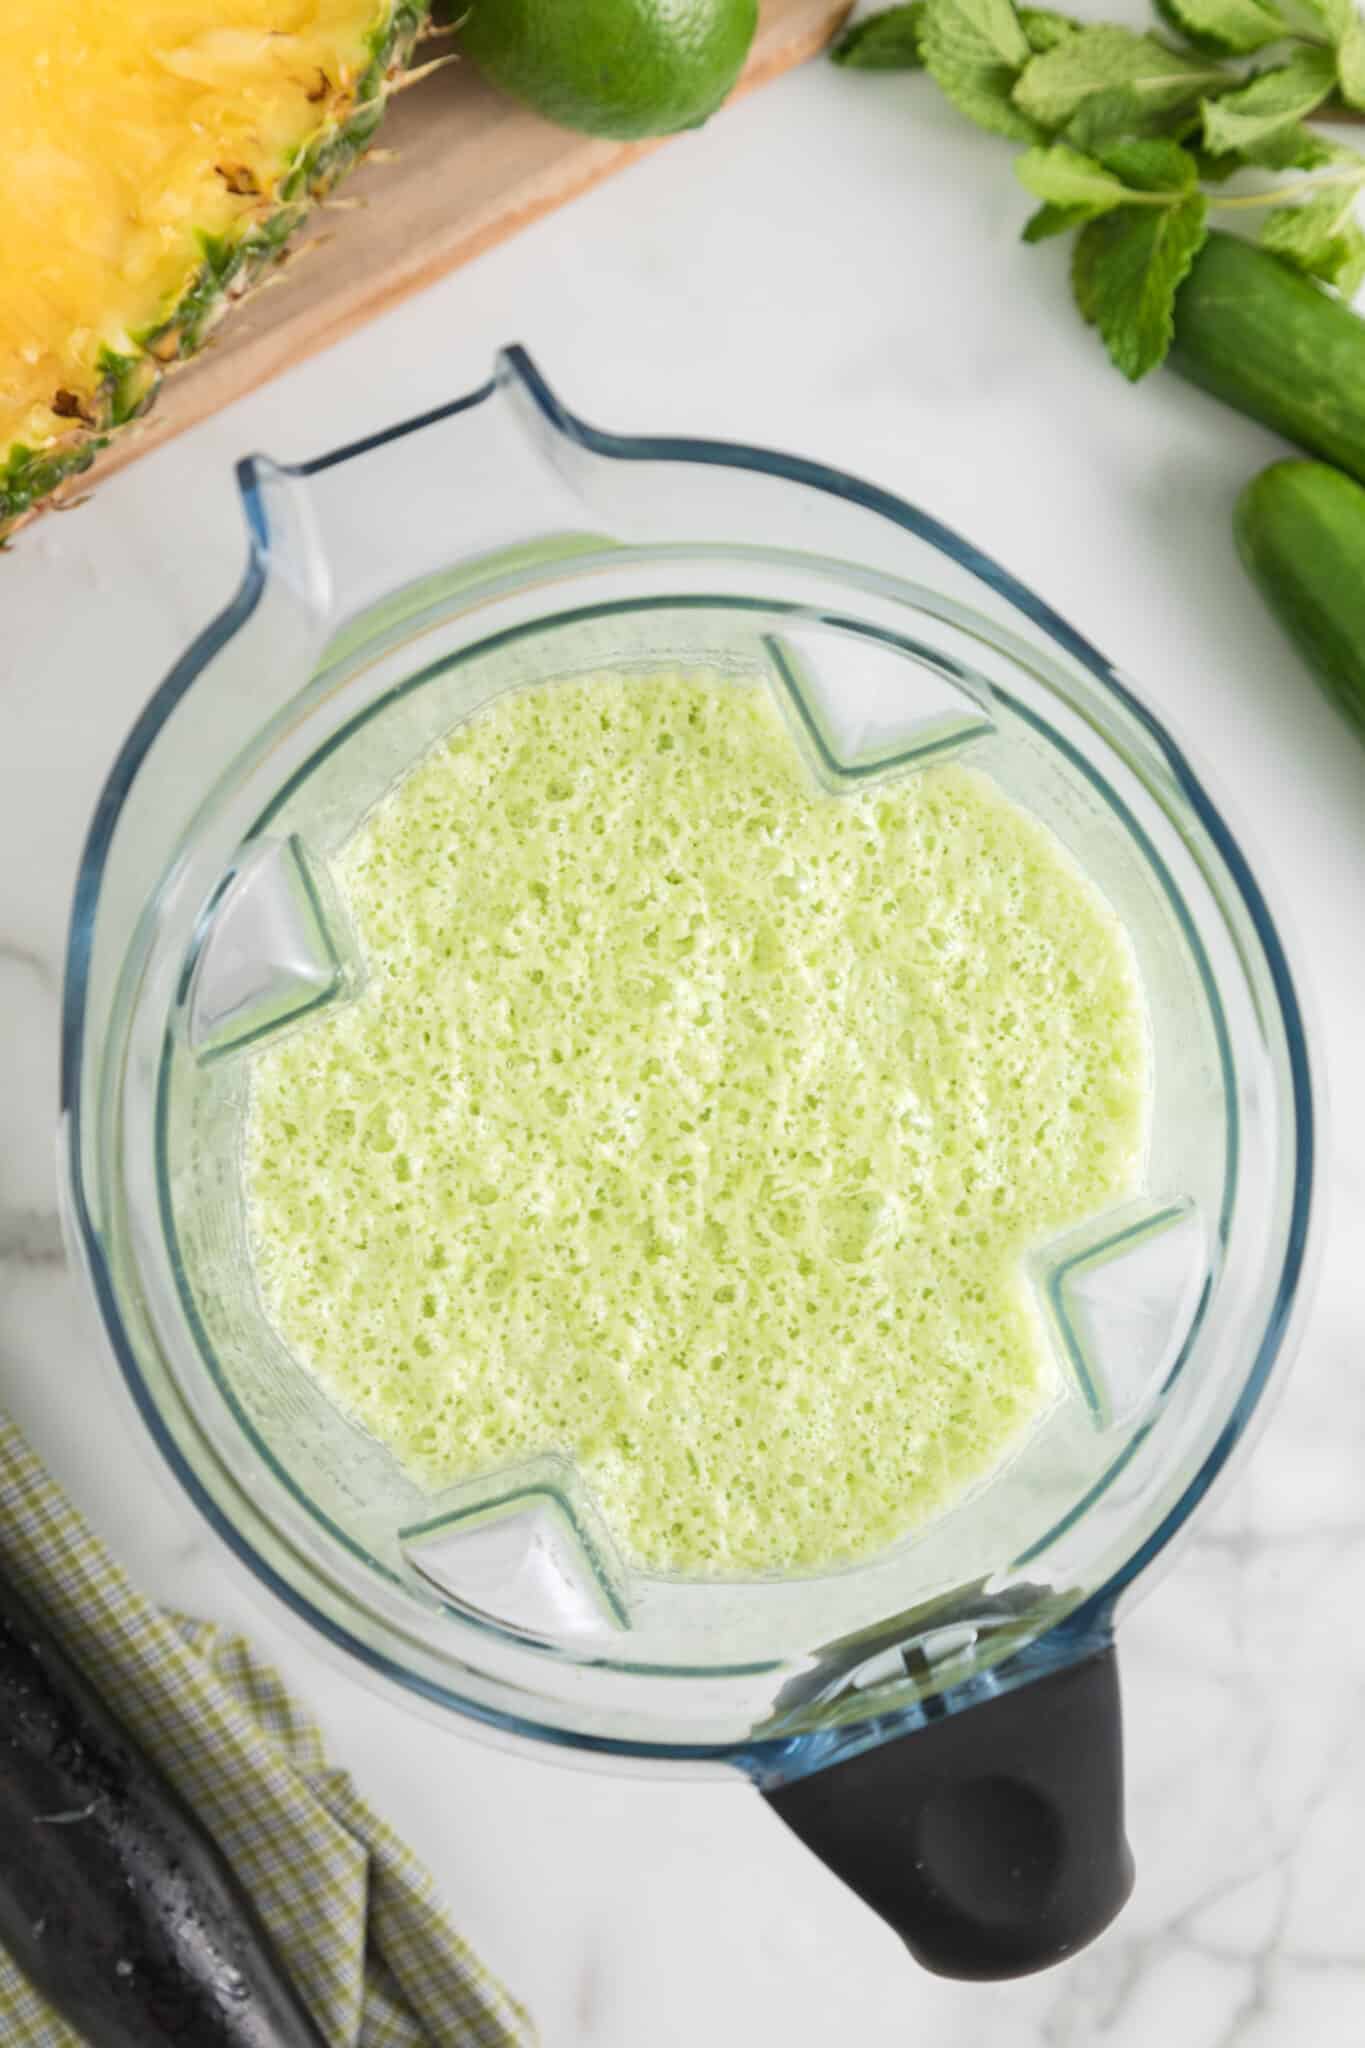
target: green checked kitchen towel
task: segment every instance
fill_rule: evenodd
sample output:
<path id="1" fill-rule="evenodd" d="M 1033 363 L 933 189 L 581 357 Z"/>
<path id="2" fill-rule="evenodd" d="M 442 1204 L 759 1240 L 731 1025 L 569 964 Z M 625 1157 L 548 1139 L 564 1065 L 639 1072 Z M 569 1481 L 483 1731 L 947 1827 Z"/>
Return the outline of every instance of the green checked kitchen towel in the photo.
<path id="1" fill-rule="evenodd" d="M 292 1974 L 335 2048 L 525 2048 L 536 2039 L 528 2016 L 486 1970 L 447 1920 L 427 1871 L 355 1792 L 345 1773 L 328 1767 L 317 1728 L 245 1642 L 212 1625 L 168 1616 L 141 1597 L 4 1416 L 0 1414 L 0 1568 L 30 1603 L 46 1614 L 106 1699 L 200 1815 L 244 1881 Z M 81 2048 L 76 2036 L 56 2019 L 0 1949 L 0 2040 L 6 2048 Z"/>

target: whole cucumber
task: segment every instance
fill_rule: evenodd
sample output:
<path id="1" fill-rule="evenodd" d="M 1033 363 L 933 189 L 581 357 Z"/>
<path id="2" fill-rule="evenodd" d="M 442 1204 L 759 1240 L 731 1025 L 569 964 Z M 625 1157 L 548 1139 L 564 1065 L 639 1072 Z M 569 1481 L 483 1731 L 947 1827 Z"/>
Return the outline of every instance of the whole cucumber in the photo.
<path id="1" fill-rule="evenodd" d="M 253 1908 L 216 1845 L 36 1615 L 0 1579 L 0 1941 L 40 1992 L 89 2048 L 151 2048 L 164 2041 L 182 2048 L 327 2048 L 279 1962 Z"/>
<path id="2" fill-rule="evenodd" d="M 1277 619 L 1335 702 L 1365 739 L 1365 489 L 1335 468 L 1309 461 L 1285 459 L 1257 475 L 1243 490 L 1235 512 L 1235 532 L 1242 561 Z"/>
<path id="3" fill-rule="evenodd" d="M 1306 449 L 1365 481 L 1365 321 L 1272 253 L 1219 231 L 1210 234 L 1176 297 L 1171 363 L 1183 376 Z"/>

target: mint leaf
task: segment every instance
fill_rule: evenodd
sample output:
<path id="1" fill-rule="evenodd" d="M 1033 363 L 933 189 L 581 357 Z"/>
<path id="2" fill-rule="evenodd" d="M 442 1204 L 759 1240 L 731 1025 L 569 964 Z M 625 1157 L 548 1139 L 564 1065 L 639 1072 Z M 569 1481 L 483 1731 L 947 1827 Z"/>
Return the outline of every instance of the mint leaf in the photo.
<path id="1" fill-rule="evenodd" d="M 1039 128 L 1014 106 L 1011 95 L 1017 75 L 1030 58 L 1030 48 L 1010 0 L 925 0 L 918 42 L 924 62 L 938 86 L 956 107 L 983 128 L 1009 138 L 1030 142 L 1040 139 Z"/>
<path id="2" fill-rule="evenodd" d="M 929 0 L 929 11 L 933 14 L 940 34 L 950 42 L 957 42 L 965 53 L 977 60 L 995 62 L 1016 70 L 1028 60 L 1029 46 L 1011 0 Z"/>
<path id="3" fill-rule="evenodd" d="M 1105 168 L 1120 178 L 1125 186 L 1142 192 L 1181 195 L 1194 190 L 1198 182 L 1198 165 L 1190 152 L 1171 141 L 1133 139 L 1111 145 L 1101 152 L 1101 160 Z"/>
<path id="4" fill-rule="evenodd" d="M 1026 189 L 1055 208 L 1067 210 L 1084 209 L 1095 215 L 1130 202 L 1147 203 L 1153 195 L 1179 200 L 1197 184 L 1197 164 L 1187 151 L 1170 142 L 1132 140 L 1109 147 L 1098 157 L 1087 156 L 1064 143 L 1030 149 L 1015 161 L 1015 173 Z"/>
<path id="5" fill-rule="evenodd" d="M 1323 29 L 1334 44 L 1340 40 L 1356 7 L 1356 0 L 1274 0 L 1274 4 L 1282 6 L 1292 19 L 1295 15 L 1308 17 L 1311 27 L 1293 26 L 1294 35 L 1312 39 L 1315 30 Z"/>
<path id="6" fill-rule="evenodd" d="M 1339 41 L 1357 12 L 1356 0 L 1308 0 L 1310 12 L 1319 17 L 1334 42 Z"/>
<path id="7" fill-rule="evenodd" d="M 1268 215 L 1262 227 L 1261 243 L 1306 273 L 1331 285 L 1350 299 L 1365 281 L 1365 232 L 1355 214 L 1360 187 L 1358 183 L 1335 187 L 1298 205 L 1277 208 Z"/>
<path id="8" fill-rule="evenodd" d="M 841 66 L 872 71 L 897 71 L 923 68 L 919 45 L 919 29 L 924 0 L 910 0 L 910 4 L 893 6 L 858 23 L 849 30 L 832 52 L 833 61 Z"/>
<path id="9" fill-rule="evenodd" d="M 1014 168 L 1021 183 L 1038 198 L 1062 209 L 1080 208 L 1095 214 L 1125 203 L 1129 194 L 1121 178 L 1106 170 L 1099 162 L 1059 142 L 1047 148 L 1033 147 L 1016 160 Z"/>
<path id="10" fill-rule="evenodd" d="M 1365 110 L 1365 16 L 1361 16 L 1360 0 L 1289 0 L 1289 6 L 1299 6 L 1326 29 L 1336 53 L 1336 83 L 1346 104 Z M 1272 0 L 1264 0 L 1268 7 Z"/>
<path id="11" fill-rule="evenodd" d="M 1014 93 L 1015 106 L 1044 128 L 1056 130 L 1066 124 L 1090 95 L 1117 87 L 1130 89 L 1140 106 L 1157 113 L 1194 105 L 1209 88 L 1225 84 L 1226 73 L 1189 55 L 1172 50 L 1155 39 L 1120 27 L 1088 26 L 1050 51 L 1034 56 L 1022 72 Z"/>
<path id="12" fill-rule="evenodd" d="M 1071 231 L 1096 217 L 1094 209 L 1084 205 L 1065 207 L 1045 203 L 1029 218 L 1022 232 L 1022 239 L 1027 243 L 1037 243 L 1054 236 Z"/>
<path id="13" fill-rule="evenodd" d="M 1062 132 L 1064 139 L 1083 151 L 1093 151 L 1125 137 L 1151 137 L 1164 135 L 1182 139 L 1200 127 L 1199 116 L 1193 100 L 1169 109 L 1153 108 L 1135 87 L 1124 85 L 1109 87 L 1093 93 L 1083 100 Z"/>
<path id="14" fill-rule="evenodd" d="M 1294 33 L 1289 23 L 1268 0 L 1155 0 L 1156 9 L 1166 22 L 1197 49 L 1216 55 L 1249 55 Z"/>
<path id="15" fill-rule="evenodd" d="M 1343 25 L 1338 36 L 1336 54 L 1338 77 L 1341 94 L 1349 106 L 1358 109 L 1365 108 L 1365 23 L 1357 10 L 1352 6 L 1349 18 Z"/>
<path id="16" fill-rule="evenodd" d="M 1019 8 L 1018 17 L 1031 50 L 1036 53 L 1046 52 L 1078 33 L 1082 25 L 1068 16 L 1048 9 Z"/>
<path id="17" fill-rule="evenodd" d="M 1172 339 L 1174 297 L 1207 233 L 1206 200 L 1197 190 L 1167 207 L 1126 207 L 1089 222 L 1078 235 L 1072 269 L 1073 291 L 1083 316 L 1097 327 L 1115 365 L 1133 382 L 1163 361 Z"/>
<path id="18" fill-rule="evenodd" d="M 1332 53 L 1311 46 L 1297 49 L 1284 64 L 1264 72 L 1242 88 L 1203 103 L 1204 140 L 1209 150 L 1219 153 L 1235 150 L 1243 153 L 1279 131 L 1297 124 L 1331 95 L 1336 83 L 1336 66 Z"/>
<path id="19" fill-rule="evenodd" d="M 1292 169 L 1313 170 L 1354 158 L 1357 153 L 1342 145 L 1336 144 L 1306 128 L 1296 124 L 1241 146 L 1236 153 L 1222 160 L 1229 170 L 1234 170 L 1243 164 L 1272 171 L 1283 171 Z"/>
<path id="20" fill-rule="evenodd" d="M 1204 149 L 1191 139 L 1186 145 L 1196 166 L 1200 181 L 1206 184 L 1222 184 L 1234 177 L 1245 167 L 1241 159 L 1235 154 L 1214 155 Z"/>
<path id="21" fill-rule="evenodd" d="M 1025 187 L 1046 202 L 1026 223 L 1022 239 L 1033 243 L 1070 230 L 1122 206 L 1149 205 L 1161 198 L 1179 201 L 1196 187 L 1197 167 L 1189 153 L 1171 143 L 1130 141 L 1104 151 L 1102 159 L 1084 155 L 1063 143 L 1027 151 L 1015 164 L 1016 173 Z"/>
<path id="22" fill-rule="evenodd" d="M 1096 90 L 1084 97 L 1062 131 L 1064 138 L 1081 151 L 1091 151 L 1126 134 L 1138 133 L 1145 123 L 1146 112 L 1141 95 L 1129 85 L 1115 85 Z"/>

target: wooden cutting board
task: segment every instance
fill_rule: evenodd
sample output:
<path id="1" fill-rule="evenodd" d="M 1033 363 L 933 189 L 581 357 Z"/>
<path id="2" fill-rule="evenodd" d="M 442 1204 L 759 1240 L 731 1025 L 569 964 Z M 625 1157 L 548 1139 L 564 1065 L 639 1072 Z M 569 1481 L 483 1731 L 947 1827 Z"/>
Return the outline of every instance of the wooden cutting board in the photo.
<path id="1" fill-rule="evenodd" d="M 203 354 L 169 374 L 150 416 L 117 438 L 73 488 L 82 495 L 91 480 L 110 473 L 311 355 L 644 154 L 659 142 L 620 144 L 570 133 L 518 106 L 483 81 L 469 64 L 456 61 L 398 96 L 382 127 L 377 161 L 363 164 L 296 237 L 286 263 L 233 312 Z M 764 84 L 822 49 L 850 9 L 850 0 L 761 0 L 759 25 L 737 93 Z M 456 45 L 435 38 L 419 49 L 417 61 Z"/>

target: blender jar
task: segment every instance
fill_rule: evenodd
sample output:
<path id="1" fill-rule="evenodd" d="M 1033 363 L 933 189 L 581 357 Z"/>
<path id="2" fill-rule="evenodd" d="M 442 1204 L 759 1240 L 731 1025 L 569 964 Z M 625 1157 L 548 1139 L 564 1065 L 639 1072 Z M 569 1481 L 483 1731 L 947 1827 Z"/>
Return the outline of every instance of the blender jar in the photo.
<path id="1" fill-rule="evenodd" d="M 64 998 L 63 1148 L 72 1230 L 129 1388 L 162 1453 L 219 1533 L 296 1614 L 415 1701 L 574 1752 L 743 1775 L 936 1969 L 967 1976 L 1010 1976 L 1067 1954 L 1106 1924 L 1129 1891 L 1112 1634 L 1117 1612 L 1243 1440 L 1286 1342 L 1304 1271 L 1312 1178 L 1312 1106 L 1302 1019 L 1280 939 L 1245 855 L 1183 753 L 1093 647 L 1004 572 L 911 505 L 832 469 L 739 445 L 615 436 L 573 417 L 516 348 L 486 385 L 451 405 L 295 469 L 253 459 L 239 471 L 251 545 L 242 587 L 156 691 L 126 743 L 97 806 L 75 891 Z M 266 1322 L 247 1256 L 240 1150 L 252 1047 L 351 997 L 365 972 L 328 869 L 338 845 L 429 744 L 501 693 L 612 665 L 636 673 L 679 664 L 765 680 L 784 702 L 812 773 L 835 795 L 960 751 L 1056 833 L 1108 898 L 1133 940 L 1151 1017 L 1155 1104 L 1144 1194 L 1034 1253 L 1031 1280 L 1059 1361 L 1062 1393 L 1016 1456 L 942 1516 L 872 1560 L 821 1573 L 696 1580 L 624 1568 L 572 1463 L 558 1452 L 432 1496 L 328 1402 Z"/>

